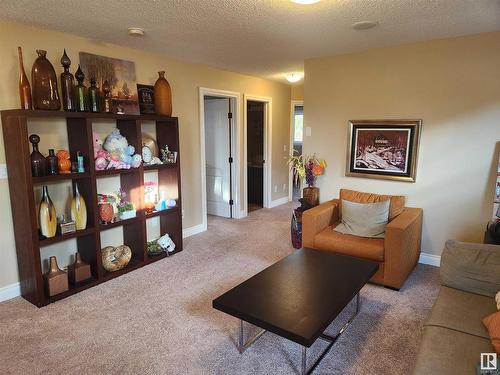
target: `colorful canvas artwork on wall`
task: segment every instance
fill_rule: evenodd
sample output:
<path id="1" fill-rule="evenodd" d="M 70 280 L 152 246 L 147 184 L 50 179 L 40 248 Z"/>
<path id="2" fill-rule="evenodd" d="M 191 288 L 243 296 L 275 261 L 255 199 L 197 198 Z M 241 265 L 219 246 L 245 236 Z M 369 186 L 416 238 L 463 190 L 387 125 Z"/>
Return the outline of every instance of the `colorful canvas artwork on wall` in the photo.
<path id="1" fill-rule="evenodd" d="M 347 157 L 346 176 L 371 178 L 390 179 L 411 182 L 415 182 L 418 147 L 421 125 L 421 120 L 350 120 L 349 140 Z"/>
<path id="2" fill-rule="evenodd" d="M 85 75 L 85 84 L 88 88 L 91 79 L 95 78 L 98 87 L 101 88 L 106 80 L 111 88 L 111 92 L 112 112 L 116 112 L 118 107 L 124 110 L 124 114 L 139 114 L 138 94 L 137 91 L 135 66 L 134 62 L 107 57 L 83 52 L 79 52 L 80 65 Z"/>

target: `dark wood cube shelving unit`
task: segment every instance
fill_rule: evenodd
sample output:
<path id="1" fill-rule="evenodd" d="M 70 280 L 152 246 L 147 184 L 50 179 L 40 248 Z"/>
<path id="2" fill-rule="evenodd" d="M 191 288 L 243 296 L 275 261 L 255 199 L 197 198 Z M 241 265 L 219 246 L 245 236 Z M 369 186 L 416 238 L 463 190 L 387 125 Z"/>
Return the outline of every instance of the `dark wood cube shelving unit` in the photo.
<path id="1" fill-rule="evenodd" d="M 146 220 L 152 217 L 159 217 L 161 234 L 168 233 L 176 245 L 176 252 L 182 251 L 182 217 L 180 171 L 179 131 L 177 118 L 153 115 L 121 115 L 100 113 L 20 110 L 6 110 L 1 112 L 2 124 L 9 181 L 10 195 L 22 297 L 39 307 L 54 302 L 163 258 L 164 256 L 148 257 L 147 250 Z M 167 144 L 171 151 L 178 151 L 177 164 L 142 166 L 136 169 L 96 171 L 94 166 L 93 147 L 93 128 L 99 120 L 111 120 L 116 122 L 116 126 L 132 145 L 140 152 L 142 143 L 142 124 L 146 121 L 155 123 L 157 143 L 161 149 Z M 52 119 L 65 119 L 69 149 L 72 160 L 76 160 L 78 150 L 84 156 L 86 172 L 52 176 L 32 177 L 31 170 L 28 122 L 31 118 Z M 61 235 L 41 240 L 39 236 L 38 221 L 38 203 L 35 199 L 34 189 L 38 186 L 49 184 L 55 184 L 69 181 L 77 184 L 86 203 L 88 214 L 87 228 L 67 235 Z M 69 291 L 50 297 L 46 294 L 40 252 L 44 247 L 65 241 L 76 238 L 77 248 L 83 260 L 91 265 L 92 279 L 82 284 L 70 286 Z M 97 200 L 97 179 L 112 176 L 119 176 L 121 188 L 127 193 L 128 198 L 137 208 L 137 217 L 106 225 L 100 224 L 99 220 Z M 132 249 L 132 258 L 128 266 L 118 272 L 108 272 L 102 267 L 101 252 L 101 232 L 118 227 L 123 229 L 123 242 Z M 154 170 L 158 173 L 159 190 L 164 191 L 167 197 L 176 199 L 178 205 L 174 208 L 146 215 L 144 208 L 144 172 Z"/>

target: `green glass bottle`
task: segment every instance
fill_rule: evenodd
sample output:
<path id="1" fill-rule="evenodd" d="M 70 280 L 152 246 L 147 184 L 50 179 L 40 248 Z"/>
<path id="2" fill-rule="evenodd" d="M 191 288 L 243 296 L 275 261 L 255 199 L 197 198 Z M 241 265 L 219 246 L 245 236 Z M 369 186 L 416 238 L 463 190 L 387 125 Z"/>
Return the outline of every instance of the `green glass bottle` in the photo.
<path id="1" fill-rule="evenodd" d="M 78 83 L 75 87 L 75 98 L 76 110 L 79 112 L 87 112 L 87 92 L 86 88 L 83 83 L 85 76 L 79 65 L 77 70 L 75 73 L 75 77 Z"/>
<path id="2" fill-rule="evenodd" d="M 99 89 L 96 85 L 96 79 L 92 76 L 90 83 L 91 81 L 91 85 L 88 91 L 88 98 L 89 108 L 90 112 L 100 112 L 100 100 Z"/>

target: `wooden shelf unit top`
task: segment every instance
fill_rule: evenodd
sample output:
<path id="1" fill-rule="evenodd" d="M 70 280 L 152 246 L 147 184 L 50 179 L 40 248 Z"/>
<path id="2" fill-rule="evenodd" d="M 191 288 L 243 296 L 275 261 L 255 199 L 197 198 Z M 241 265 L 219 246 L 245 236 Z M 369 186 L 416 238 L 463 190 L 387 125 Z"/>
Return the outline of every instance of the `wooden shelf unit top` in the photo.
<path id="1" fill-rule="evenodd" d="M 179 128 L 177 118 L 157 115 L 122 115 L 101 113 L 25 110 L 14 109 L 1 111 L 2 124 L 9 178 L 9 185 L 22 297 L 39 307 L 49 304 L 166 257 L 150 257 L 147 253 L 147 233 L 146 220 L 152 217 L 159 217 L 161 235 L 167 232 L 176 244 L 176 253 L 182 250 L 182 219 L 180 171 Z M 116 126 L 132 145 L 139 151 L 142 144 L 142 126 L 144 121 L 155 122 L 156 140 L 160 149 L 168 145 L 170 150 L 178 152 L 177 163 L 151 166 L 141 166 L 136 169 L 96 171 L 94 166 L 93 149 L 93 125 L 101 119 L 116 121 Z M 52 238 L 40 239 L 37 219 L 39 203 L 35 201 L 34 189 L 43 184 L 56 184 L 70 180 L 74 186 L 77 182 L 81 194 L 86 203 L 88 220 L 86 229 L 65 235 L 58 235 Z M 53 126 L 61 128 L 61 132 L 66 131 L 68 136 L 68 147 L 73 161 L 77 151 L 84 156 L 86 173 L 75 173 L 38 177 L 32 177 L 31 172 L 29 134 L 29 120 L 39 118 L 49 121 L 56 119 L 65 119 L 66 126 L 61 125 L 61 121 L 55 121 Z M 51 297 L 46 294 L 42 265 L 42 253 L 47 252 L 41 248 L 56 244 L 60 244 L 70 239 L 75 241 L 82 260 L 90 264 L 93 278 L 82 284 L 70 287 L 68 291 Z M 100 225 L 97 200 L 97 179 L 114 175 L 119 180 L 120 186 L 137 209 L 137 217 L 106 225 Z M 101 233 L 112 228 L 121 228 L 123 232 L 123 242 L 132 249 L 132 261 L 122 270 L 110 273 L 102 267 L 101 251 Z M 157 171 L 159 188 L 169 198 L 176 199 L 177 204 L 175 208 L 153 213 L 149 215 L 144 214 L 144 175 L 146 171 Z M 68 251 L 72 253 L 76 250 L 73 245 Z"/>
<path id="2" fill-rule="evenodd" d="M 128 120 L 151 121 L 171 121 L 178 118 L 151 114 L 143 115 L 138 115 L 106 113 L 80 112 L 67 112 L 59 110 L 35 110 L 13 109 L 11 110 L 7 110 L 1 111 L 3 116 L 21 116 L 29 118 L 73 118 L 94 119 L 117 120 Z"/>

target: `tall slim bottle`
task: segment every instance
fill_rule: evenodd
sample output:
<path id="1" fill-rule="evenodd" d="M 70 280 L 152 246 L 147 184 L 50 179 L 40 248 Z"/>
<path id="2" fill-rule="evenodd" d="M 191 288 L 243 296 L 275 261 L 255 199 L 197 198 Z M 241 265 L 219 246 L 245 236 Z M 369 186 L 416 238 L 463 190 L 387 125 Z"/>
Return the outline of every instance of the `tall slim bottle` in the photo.
<path id="1" fill-rule="evenodd" d="M 65 71 L 60 75 L 61 81 L 61 87 L 63 106 L 64 111 L 76 111 L 75 104 L 74 79 L 72 74 L 69 71 L 71 61 L 67 55 L 64 48 L 64 53 L 61 59 L 61 63 Z"/>
<path id="2" fill-rule="evenodd" d="M 56 211 L 52 201 L 49 195 L 47 186 L 43 186 L 42 197 L 39 208 L 39 217 L 40 231 L 42 235 L 48 238 L 55 236 L 57 228 L 57 224 Z"/>
<path id="3" fill-rule="evenodd" d="M 96 84 L 96 80 L 93 76 L 90 81 L 91 85 L 88 90 L 88 107 L 91 113 L 92 112 L 100 112 L 100 100 L 99 89 Z"/>
<path id="4" fill-rule="evenodd" d="M 75 193 L 72 199 L 71 204 L 71 219 L 76 222 L 76 230 L 82 230 L 86 228 L 87 222 L 87 213 L 85 201 L 81 195 L 79 191 L 78 184 L 75 183 Z"/>
<path id="5" fill-rule="evenodd" d="M 75 87 L 75 97 L 76 111 L 80 112 L 84 112 L 88 110 L 87 103 L 87 91 L 85 86 L 83 82 L 84 82 L 85 76 L 79 65 L 78 64 L 78 68 L 75 73 L 75 77 L 78 83 Z"/>
<path id="6" fill-rule="evenodd" d="M 20 72 L 19 81 L 19 91 L 20 97 L 21 109 L 32 109 L 31 88 L 26 74 L 24 68 L 22 53 L 21 47 L 18 47 L 19 63 Z"/>

